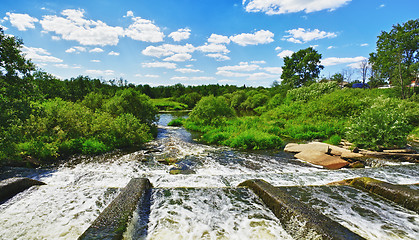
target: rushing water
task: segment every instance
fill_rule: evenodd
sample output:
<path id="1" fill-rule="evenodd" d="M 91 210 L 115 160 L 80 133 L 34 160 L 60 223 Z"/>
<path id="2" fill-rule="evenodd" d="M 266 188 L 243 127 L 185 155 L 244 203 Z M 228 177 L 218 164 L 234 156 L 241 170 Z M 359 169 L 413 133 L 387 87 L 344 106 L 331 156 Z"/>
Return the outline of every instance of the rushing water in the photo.
<path id="1" fill-rule="evenodd" d="M 147 149 L 128 153 L 118 152 L 85 159 L 76 159 L 51 170 L 19 171 L 21 175 L 28 176 L 46 183 L 47 185 L 33 187 L 0 205 L 0 239 L 75 239 L 84 232 L 98 215 L 129 181 L 132 177 L 147 177 L 155 187 L 151 193 L 150 213 L 145 227 L 136 213 L 125 238 L 133 239 L 293 239 L 283 229 L 275 217 L 250 190 L 235 187 L 240 183 L 248 179 L 261 178 L 274 185 L 284 187 L 297 198 L 306 203 L 355 232 L 368 239 L 416 239 L 419 234 L 419 218 L 418 214 L 363 192 L 346 187 L 308 187 L 314 185 L 321 185 L 349 178 L 367 176 L 397 184 L 411 184 L 419 182 L 419 166 L 412 164 L 397 164 L 389 161 L 380 167 L 331 171 L 304 163 L 283 152 L 264 151 L 248 152 L 237 151 L 224 147 L 210 146 L 198 143 L 193 140 L 194 136 L 182 128 L 166 127 L 172 116 L 164 113 L 160 118 L 158 139 L 148 144 Z M 165 163 L 174 159 L 180 160 L 179 167 L 192 170 L 194 174 L 182 175 L 172 175 L 168 173 L 173 166 Z M 9 174 L 2 172 L 3 177 Z"/>

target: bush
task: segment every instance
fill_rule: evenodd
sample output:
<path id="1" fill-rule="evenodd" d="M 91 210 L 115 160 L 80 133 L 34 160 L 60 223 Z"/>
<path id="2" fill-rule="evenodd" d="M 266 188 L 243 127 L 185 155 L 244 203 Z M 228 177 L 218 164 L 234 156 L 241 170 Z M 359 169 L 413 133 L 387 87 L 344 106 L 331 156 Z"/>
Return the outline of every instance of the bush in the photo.
<path id="1" fill-rule="evenodd" d="M 400 107 L 400 101 L 394 100 L 387 98 L 388 99 L 379 98 L 371 108 L 366 110 L 357 117 L 351 118 L 351 124 L 347 129 L 346 135 L 348 140 L 354 143 L 356 146 L 368 148 L 377 150 L 381 147 L 387 148 L 404 147 L 407 140 L 407 136 L 412 128 L 409 124 L 409 122 L 405 112 Z"/>
<path id="2" fill-rule="evenodd" d="M 85 154 L 98 154 L 106 152 L 110 150 L 110 148 L 108 147 L 102 142 L 98 140 L 93 138 L 88 138 L 90 139 L 85 140 L 83 144 L 82 145 L 82 153 Z"/>
<path id="3" fill-rule="evenodd" d="M 182 118 L 175 118 L 177 119 L 172 119 L 168 124 L 168 126 L 182 126 L 183 124 L 184 119 Z"/>
<path id="4" fill-rule="evenodd" d="M 319 98 L 320 97 L 325 94 L 330 93 L 340 88 L 336 81 L 330 81 L 332 82 L 319 83 L 315 83 L 305 87 L 296 88 L 288 91 L 287 94 L 286 98 L 289 100 L 294 101 L 302 101 L 306 102 L 310 100 Z"/>
<path id="5" fill-rule="evenodd" d="M 324 141 L 329 144 L 335 145 L 339 145 L 341 141 L 342 140 L 340 136 L 335 134 L 336 135 L 331 136 L 327 141 Z"/>
<path id="6" fill-rule="evenodd" d="M 117 117 L 113 123 L 111 127 L 114 138 L 114 145 L 117 147 L 128 147 L 142 144 L 152 139 L 152 135 L 150 133 L 150 127 L 146 124 L 143 123 L 133 115 L 130 113 L 126 113 Z"/>
<path id="7" fill-rule="evenodd" d="M 230 147 L 244 149 L 251 149 L 255 150 L 262 149 L 278 149 L 283 147 L 283 142 L 279 137 L 265 132 L 252 129 L 253 130 L 249 130 L 241 132 L 237 135 L 226 141 Z"/>
<path id="8" fill-rule="evenodd" d="M 198 103 L 195 107 L 190 114 L 189 120 L 195 122 L 201 122 L 205 124 L 213 124 L 217 125 L 221 122 L 223 118 L 230 118 L 235 116 L 234 110 L 228 105 L 224 97 L 219 97 L 209 96 L 207 97 L 203 97 Z"/>

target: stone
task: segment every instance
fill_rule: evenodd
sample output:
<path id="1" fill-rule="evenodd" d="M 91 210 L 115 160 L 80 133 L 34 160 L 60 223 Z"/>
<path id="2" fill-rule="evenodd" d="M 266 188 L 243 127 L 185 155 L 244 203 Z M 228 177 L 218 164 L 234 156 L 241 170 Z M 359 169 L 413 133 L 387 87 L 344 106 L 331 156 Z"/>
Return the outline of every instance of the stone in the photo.
<path id="1" fill-rule="evenodd" d="M 355 160 L 359 160 L 365 158 L 365 156 L 363 154 L 351 152 L 343 152 L 341 156 L 341 158 L 346 159 Z"/>
<path id="2" fill-rule="evenodd" d="M 4 180 L 0 182 L 0 203 L 5 201 L 11 198 L 17 194 L 33 186 L 38 185 L 45 185 L 45 183 L 35 180 L 29 178 L 25 178 L 17 177 L 15 178 L 11 178 Z"/>
<path id="3" fill-rule="evenodd" d="M 284 150 L 285 152 L 298 153 L 308 150 L 315 151 L 323 153 L 327 153 L 329 152 L 329 148 L 328 144 L 316 142 L 312 142 L 314 143 L 302 144 L 300 144 L 290 143 L 285 146 Z"/>
<path id="4" fill-rule="evenodd" d="M 355 161 L 357 162 L 350 163 L 348 166 L 351 168 L 364 168 L 365 166 L 364 164 L 359 161 Z"/>
<path id="5" fill-rule="evenodd" d="M 332 156 L 321 152 L 309 150 L 306 150 L 295 155 L 294 157 L 295 157 L 301 160 L 333 170 L 339 169 L 348 165 L 350 163 L 336 156 Z"/>

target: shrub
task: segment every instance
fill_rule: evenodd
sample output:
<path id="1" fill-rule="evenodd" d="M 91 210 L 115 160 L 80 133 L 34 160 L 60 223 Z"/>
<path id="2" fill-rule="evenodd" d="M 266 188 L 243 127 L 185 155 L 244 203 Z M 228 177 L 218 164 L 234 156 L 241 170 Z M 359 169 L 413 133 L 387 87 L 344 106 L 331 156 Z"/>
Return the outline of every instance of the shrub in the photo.
<path id="1" fill-rule="evenodd" d="M 58 147 L 54 142 L 52 143 L 45 142 L 40 140 L 32 140 L 27 142 L 19 143 L 17 147 L 17 148 L 21 155 L 27 155 L 40 159 L 48 160 L 56 158 L 58 155 Z"/>
<path id="2" fill-rule="evenodd" d="M 182 118 L 175 118 L 177 119 L 172 119 L 168 124 L 168 126 L 182 126 L 183 124 L 184 119 Z"/>
<path id="3" fill-rule="evenodd" d="M 308 86 L 293 89 L 288 91 L 287 94 L 286 98 L 289 100 L 294 101 L 302 101 L 306 102 L 310 100 L 318 98 L 325 94 L 335 91 L 335 90 L 339 89 L 339 85 L 334 81 L 330 81 L 332 82 L 319 83 L 315 83 Z"/>
<path id="4" fill-rule="evenodd" d="M 201 122 L 205 124 L 215 124 L 215 125 L 219 124 L 222 118 L 229 118 L 235 116 L 234 110 L 228 105 L 224 97 L 219 97 L 209 96 L 207 97 L 203 97 L 198 103 L 195 107 L 190 114 L 189 120 L 196 122 Z"/>
<path id="5" fill-rule="evenodd" d="M 111 132 L 112 131 L 114 138 L 114 143 L 116 147 L 128 147 L 142 144 L 153 138 L 149 132 L 151 127 L 143 123 L 133 115 L 130 113 L 126 113 L 117 117 L 113 123 Z"/>
<path id="6" fill-rule="evenodd" d="M 261 131 L 256 130 L 252 129 L 253 130 L 248 130 L 241 132 L 237 135 L 227 140 L 227 142 L 230 147 L 244 149 L 251 149 L 255 150 L 262 149 L 277 149 L 282 147 L 283 143 L 280 137 Z"/>
<path id="7" fill-rule="evenodd" d="M 86 139 L 82 145 L 82 153 L 85 154 L 98 154 L 106 152 L 110 150 L 110 148 L 108 147 L 102 142 L 98 140 L 93 138 L 88 138 L 90 139 Z"/>
<path id="8" fill-rule="evenodd" d="M 331 136 L 327 141 L 324 142 L 334 145 L 339 145 L 341 141 L 342 140 L 340 136 L 335 134 L 336 135 Z"/>
<path id="9" fill-rule="evenodd" d="M 373 149 L 377 149 L 380 147 L 389 148 L 400 147 L 404 147 L 406 143 L 407 137 L 411 129 L 405 112 L 400 107 L 400 102 L 395 100 L 379 98 L 371 108 L 366 110 L 357 117 L 351 118 L 351 124 L 347 129 L 347 139 L 352 142 L 357 146 Z"/>

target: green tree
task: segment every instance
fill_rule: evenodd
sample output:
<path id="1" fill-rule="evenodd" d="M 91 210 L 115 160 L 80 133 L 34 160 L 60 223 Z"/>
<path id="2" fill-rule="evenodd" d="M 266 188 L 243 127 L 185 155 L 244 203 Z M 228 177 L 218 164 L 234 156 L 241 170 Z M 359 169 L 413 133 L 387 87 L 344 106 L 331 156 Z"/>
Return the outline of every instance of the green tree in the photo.
<path id="1" fill-rule="evenodd" d="M 190 115 L 189 120 L 196 122 L 201 122 L 205 124 L 218 124 L 222 118 L 227 118 L 235 116 L 234 110 L 227 103 L 225 98 L 221 96 L 219 97 L 215 97 L 211 95 L 207 97 L 204 97 L 200 100 L 192 111 Z"/>
<path id="2" fill-rule="evenodd" d="M 375 73 L 379 75 L 380 78 L 387 79 L 395 86 L 399 89 L 401 98 L 405 98 L 409 96 L 406 87 L 410 82 L 410 81 L 415 79 L 414 74 L 418 72 L 419 52 L 419 19 L 415 20 L 410 20 L 406 23 L 394 25 L 391 31 L 389 33 L 384 31 L 378 36 L 376 52 L 370 54 L 370 62 L 372 63 L 372 67 Z"/>
<path id="3" fill-rule="evenodd" d="M 330 80 L 338 82 L 338 83 L 342 83 L 344 81 L 344 77 L 343 74 L 339 73 L 334 73 L 336 74 L 332 75 Z"/>
<path id="4" fill-rule="evenodd" d="M 321 55 L 315 50 L 311 47 L 300 50 L 289 57 L 284 57 L 284 63 L 283 72 L 281 76 L 282 80 L 281 84 L 289 86 L 293 88 L 300 87 L 304 85 L 308 85 L 312 83 L 320 75 L 320 70 L 324 68 L 324 66 L 320 64 Z"/>

